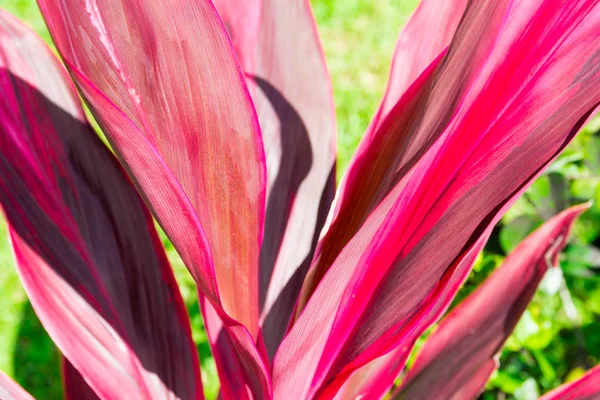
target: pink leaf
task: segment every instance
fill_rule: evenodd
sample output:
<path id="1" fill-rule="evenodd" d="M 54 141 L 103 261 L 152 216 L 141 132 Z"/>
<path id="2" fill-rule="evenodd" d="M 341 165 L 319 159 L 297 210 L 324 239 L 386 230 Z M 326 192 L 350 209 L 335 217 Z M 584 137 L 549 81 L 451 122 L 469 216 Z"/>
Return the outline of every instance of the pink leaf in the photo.
<path id="1" fill-rule="evenodd" d="M 253 382 L 253 393 L 259 397 L 271 391 L 266 356 L 260 353 L 259 319 L 258 263 L 263 231 L 266 185 L 265 157 L 257 117 L 233 48 L 215 9 L 209 0 L 169 0 L 156 2 L 112 0 L 39 0 L 40 7 L 56 45 L 78 87 L 123 165 L 157 220 L 171 240 L 203 293 L 223 320 L 236 350 L 248 368 L 244 370 L 247 380 Z"/>
<path id="2" fill-rule="evenodd" d="M 577 380 L 563 385 L 548 393 L 541 397 L 540 400 L 596 400 L 600 395 L 600 366 L 596 366 L 587 372 L 587 373 Z"/>
<path id="3" fill-rule="evenodd" d="M 40 0 L 39 4 L 58 49 L 116 152 L 125 165 L 206 295 L 232 317 L 245 325 L 255 339 L 258 331 L 257 260 L 262 233 L 265 181 L 264 155 L 256 115 L 225 31 L 210 1 L 171 0 L 147 4 L 141 1 L 105 1 L 87 0 L 84 5 L 74 0 Z M 126 130 L 115 125 L 115 120 L 130 120 Z M 151 169 L 145 168 L 148 163 L 159 164 Z"/>
<path id="4" fill-rule="evenodd" d="M 450 43 L 467 5 L 467 0 L 451 0 L 442 2 L 434 0 L 422 0 L 411 18 L 403 29 L 398 39 L 392 60 L 392 65 L 386 91 L 377 112 L 367 131 L 367 138 L 361 142 L 361 149 L 367 144 L 369 139 L 405 92 L 422 73 L 447 47 Z"/>
<path id="5" fill-rule="evenodd" d="M 112 154 L 100 140 L 85 119 L 77 94 L 60 62 L 35 34 L 27 29 L 6 12 L 0 12 L 0 83 L 3 95 L 0 106 L 0 203 L 9 224 L 9 233 L 19 275 L 34 309 L 51 337 L 62 352 L 101 398 L 120 398 L 124 392 L 133 397 L 203 399 L 198 362 L 185 308 L 149 212 Z"/>
<path id="6" fill-rule="evenodd" d="M 274 394 L 283 397 L 309 397 L 323 393 L 333 394 L 356 369 L 400 346 L 410 344 L 411 332 L 424 329 L 433 322 L 427 316 L 436 305 L 452 275 L 457 272 L 457 264 L 528 186 L 570 141 L 600 100 L 600 69 L 595 61 L 600 50 L 600 34 L 596 28 L 600 21 L 600 5 L 592 1 L 484 1 L 471 2 L 447 52 L 430 66 L 402 98 L 383 123 L 368 148 L 346 179 L 353 192 L 345 194 L 351 211 L 337 224 L 355 224 L 361 228 L 350 239 L 342 234 L 329 237 L 335 251 L 327 256 L 333 262 L 277 353 L 273 366 Z"/>
<path id="7" fill-rule="evenodd" d="M 577 216 L 590 207 L 587 205 L 573 207 L 554 217 L 525 239 L 506 259 L 502 266 L 497 270 L 474 292 L 470 295 L 443 319 L 436 331 L 428 338 L 415 363 L 404 380 L 402 386 L 394 393 L 398 398 L 415 399 L 448 398 L 460 392 L 467 392 L 477 394 L 482 390 L 493 370 L 486 367 L 499 353 L 505 341 L 512 332 L 533 296 L 548 267 L 556 264 L 560 252 L 567 243 L 568 234 Z M 463 396 L 462 398 L 472 398 L 475 396 Z M 477 373 L 482 370 L 490 373 Z"/>
<path id="8" fill-rule="evenodd" d="M 422 323 L 409 334 L 403 345 L 357 369 L 343 385 L 336 397 L 341 399 L 361 397 L 365 399 L 381 399 L 387 394 L 404 368 L 416 341 L 423 334 L 427 327 L 436 322 L 445 312 L 451 304 L 458 291 L 468 276 L 478 255 L 483 249 L 492 230 L 491 225 L 473 246 L 457 262 L 453 273 L 448 276 L 449 279 L 439 286 L 442 290 L 432 308 L 421 311 L 426 316 Z M 330 390 L 336 391 L 335 387 Z"/>
<path id="9" fill-rule="evenodd" d="M 431 64 L 442 54 L 450 43 L 467 5 L 467 0 L 450 0 L 441 2 L 434 0 L 424 0 L 419 5 L 415 12 L 400 34 L 396 45 L 386 92 L 376 113 L 360 143 L 348 168 L 349 170 L 340 184 L 340 188 L 335 210 L 330 218 L 336 220 L 327 237 L 336 236 L 336 244 L 326 242 L 318 247 L 317 256 L 322 251 L 326 252 L 320 261 L 313 266 L 315 269 L 305 284 L 300 304 L 302 307 L 330 265 L 332 260 L 357 230 L 376 203 L 367 208 L 353 206 L 355 202 L 345 197 L 352 194 L 352 185 L 356 183 L 356 178 L 348 184 L 348 179 L 365 153 L 369 153 L 369 146 L 376 131 L 402 96 L 429 66 L 429 72 L 432 72 Z M 406 107 L 415 107 L 420 95 L 410 96 L 409 104 L 404 103 Z M 427 84 L 426 80 L 422 78 L 420 84 Z"/>
<path id="10" fill-rule="evenodd" d="M 234 345 L 223 327 L 223 322 L 209 301 L 199 292 L 200 304 L 207 334 L 221 384 L 219 396 L 223 399 L 249 400 L 252 399 L 251 394 L 248 389 L 245 382 L 242 367 L 237 357 Z"/>
<path id="11" fill-rule="evenodd" d="M 0 369 L 0 399 L 7 400 L 34 400 L 34 398 L 28 393 L 19 385 L 15 382 L 3 372 Z"/>
<path id="12" fill-rule="evenodd" d="M 302 282 L 310 264 L 317 239 L 335 192 L 336 123 L 331 82 L 325 63 L 309 1 L 305 0 L 214 0 L 215 5 L 227 27 L 243 67 L 259 118 L 265 145 L 268 177 L 265 234 L 260 256 L 260 289 L 263 333 L 268 354 L 272 357 L 283 337 Z"/>
<path id="13" fill-rule="evenodd" d="M 409 353 L 404 348 L 400 347 L 389 353 L 370 362 L 354 372 L 338 391 L 334 398 L 337 400 L 354 399 L 367 400 L 382 400 L 392 387 L 394 382 L 404 367 Z"/>

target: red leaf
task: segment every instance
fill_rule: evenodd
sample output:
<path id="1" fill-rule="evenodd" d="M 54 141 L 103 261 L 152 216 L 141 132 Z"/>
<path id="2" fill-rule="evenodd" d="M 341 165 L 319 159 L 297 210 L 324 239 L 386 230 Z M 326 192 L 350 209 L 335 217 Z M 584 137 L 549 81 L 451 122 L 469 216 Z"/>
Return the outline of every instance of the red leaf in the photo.
<path id="1" fill-rule="evenodd" d="M 381 399 L 387 394 L 402 371 L 418 338 L 423 334 L 427 327 L 433 324 L 444 314 L 451 304 L 458 291 L 468 276 L 478 255 L 483 249 L 492 230 L 491 225 L 473 246 L 456 262 L 456 266 L 449 269 L 454 273 L 446 275 L 448 279 L 438 286 L 442 292 L 433 294 L 436 300 L 431 302 L 434 306 L 420 311 L 425 320 L 409 334 L 403 345 L 357 369 L 343 385 L 336 397 L 340 399 L 353 398 L 360 396 L 365 399 Z M 331 390 L 335 392 L 336 388 L 332 386 Z"/>
<path id="2" fill-rule="evenodd" d="M 240 357 L 244 360 L 246 378 L 258 384 L 252 388 L 257 398 L 270 392 L 268 366 L 257 348 L 260 344 L 259 327 L 258 260 L 263 231 L 266 185 L 265 157 L 257 118 L 232 46 L 215 9 L 209 0 L 169 0 L 156 2 L 111 0 L 39 0 L 39 4 L 54 40 L 70 72 L 120 160 L 156 218 L 178 251 L 202 292 L 220 315 Z"/>
<path id="3" fill-rule="evenodd" d="M 540 400 L 596 400 L 600 395 L 600 365 L 591 369 L 583 376 L 577 380 L 563 385 L 548 393 L 541 397 Z"/>
<path id="4" fill-rule="evenodd" d="M 13 400 L 34 400 L 34 398 L 28 393 L 19 385 L 15 382 L 3 372 L 0 369 L 0 399 Z"/>
<path id="5" fill-rule="evenodd" d="M 329 237 L 334 261 L 276 355 L 273 369 L 274 394 L 283 397 L 301 397 L 336 392 L 326 386 L 339 388 L 353 371 L 399 346 L 408 344 L 413 330 L 426 328 L 431 322 L 427 315 L 437 302 L 457 264 L 503 213 L 570 141 L 600 100 L 600 78 L 598 68 L 600 5 L 584 0 L 565 3 L 558 0 L 518 2 L 485 0 L 470 3 L 447 53 L 430 67 L 403 97 L 381 126 L 368 149 L 346 179 L 353 192 L 344 194 L 348 204 L 347 214 L 338 213 L 338 224 L 361 226 L 350 241 L 341 229 Z"/>
<path id="6" fill-rule="evenodd" d="M 473 393 L 459 398 L 472 398 L 482 390 L 493 370 L 487 367 L 499 353 L 505 341 L 511 333 L 531 300 L 550 263 L 556 264 L 560 252 L 567 243 L 568 234 L 576 218 L 588 208 L 590 204 L 572 207 L 551 219 L 524 240 L 506 259 L 502 266 L 497 270 L 477 289 L 444 318 L 435 332 L 429 336 L 414 365 L 404 380 L 402 386 L 394 393 L 398 398 L 415 399 L 449 398 L 458 393 Z"/>
<path id="7" fill-rule="evenodd" d="M 243 66 L 259 118 L 265 145 L 268 177 L 265 234 L 260 256 L 260 288 L 262 312 L 262 328 L 268 353 L 271 359 L 283 337 L 302 282 L 310 264 L 316 243 L 335 191 L 336 125 L 331 81 L 327 71 L 309 1 L 305 0 L 215 0 L 215 5 L 227 27 Z"/>
<path id="8" fill-rule="evenodd" d="M 54 342 L 101 398 L 120 398 L 124 392 L 135 398 L 166 398 L 203 399 L 198 362 L 185 308 L 149 212 L 113 156 L 86 121 L 77 95 L 63 67 L 41 40 L 6 12 L 0 12 L 0 83 L 3 95 L 0 106 L 0 202 L 9 224 L 9 233 L 19 275 L 35 311 Z"/>

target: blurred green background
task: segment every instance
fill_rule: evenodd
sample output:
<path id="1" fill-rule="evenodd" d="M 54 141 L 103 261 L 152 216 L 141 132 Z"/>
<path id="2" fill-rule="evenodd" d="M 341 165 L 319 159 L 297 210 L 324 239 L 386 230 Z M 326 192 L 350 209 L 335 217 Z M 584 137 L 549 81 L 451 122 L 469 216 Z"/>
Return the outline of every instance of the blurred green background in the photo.
<path id="1" fill-rule="evenodd" d="M 600 251 L 596 246 L 600 247 L 600 122 L 595 120 L 579 134 L 575 141 L 503 218 L 476 264 L 472 275 L 460 293 L 457 301 L 469 293 L 499 265 L 508 251 L 543 221 L 572 204 L 592 200 L 596 203 L 577 223 L 570 243 L 561 258 L 561 268 L 550 271 L 504 349 L 499 370 L 490 381 L 482 399 L 533 399 L 566 381 L 574 379 L 600 361 Z M 338 177 L 344 171 L 382 95 L 397 34 L 417 4 L 418 0 L 312 0 L 333 81 L 339 129 L 339 160 Z M 61 389 L 59 368 L 59 354 L 34 314 L 16 275 L 7 242 L 4 221 L 0 221 L 0 367 L 38 399 L 61 399 Z M 214 398 L 218 389 L 216 373 L 198 309 L 196 293 L 193 282 L 170 244 L 165 240 L 192 322 L 193 334 L 201 358 L 203 379 L 208 397 Z M 48 35 L 34 0 L 0 0 L 0 6 L 17 15 L 49 41 Z"/>

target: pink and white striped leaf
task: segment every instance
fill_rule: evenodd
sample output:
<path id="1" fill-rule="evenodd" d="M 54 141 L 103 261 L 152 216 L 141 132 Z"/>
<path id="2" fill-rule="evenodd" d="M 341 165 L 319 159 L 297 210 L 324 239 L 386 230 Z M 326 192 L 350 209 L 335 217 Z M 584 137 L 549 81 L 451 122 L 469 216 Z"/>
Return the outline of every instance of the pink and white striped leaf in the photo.
<path id="1" fill-rule="evenodd" d="M 326 257 L 333 262 L 275 356 L 273 374 L 275 395 L 285 397 L 309 397 L 325 393 L 332 395 L 356 369 L 400 346 L 408 344 L 413 330 L 426 328 L 432 321 L 427 316 L 437 303 L 461 259 L 571 140 L 600 100 L 600 67 L 595 61 L 600 50 L 600 34 L 596 28 L 600 22 L 600 5 L 595 1 L 486 1 L 470 2 L 448 50 L 429 67 L 401 99 L 382 124 L 365 154 L 348 174 L 348 188 L 353 181 L 354 193 L 346 194 L 352 211 L 340 223 L 361 227 L 352 238 L 330 236 L 333 252 Z M 324 250 L 314 262 L 322 262 Z"/>
<path id="2" fill-rule="evenodd" d="M 2 371 L 0 369 L 0 399 L 9 400 L 35 400 L 31 395 Z"/>
<path id="3" fill-rule="evenodd" d="M 265 158 L 257 117 L 232 45 L 214 7 L 209 0 L 171 0 L 155 2 L 112 0 L 38 0 L 40 7 L 54 41 L 74 80 L 117 155 L 154 215 L 176 248 L 201 290 L 221 317 L 245 368 L 244 372 L 257 398 L 271 391 L 265 354 L 260 353 L 258 272 L 259 254 L 263 233 L 266 186 Z"/>
<path id="4" fill-rule="evenodd" d="M 214 3 L 227 28 L 242 64 L 257 112 L 263 135 L 266 155 L 268 184 L 264 240 L 260 256 L 260 296 L 262 329 L 268 353 L 272 358 L 285 333 L 301 285 L 309 266 L 317 240 L 335 192 L 336 125 L 331 82 L 325 63 L 309 1 L 305 0 L 215 0 Z"/>
<path id="5" fill-rule="evenodd" d="M 0 80 L 3 96 L 0 101 L 0 203 L 9 225 L 9 235 L 18 273 L 34 309 L 53 341 L 100 398 L 120 398 L 124 392 L 133 397 L 153 399 L 164 398 L 203 399 L 198 361 L 185 308 L 172 272 L 148 210 L 112 154 L 100 140 L 86 120 L 76 92 L 60 62 L 38 37 L 5 11 L 0 11 Z"/>
<path id="6" fill-rule="evenodd" d="M 505 341 L 512 332 L 549 267 L 556 265 L 560 252 L 567 243 L 568 234 L 577 216 L 590 207 L 586 205 L 572 207 L 552 218 L 523 241 L 506 259 L 501 267 L 497 270 L 478 288 L 444 318 L 435 332 L 428 337 L 415 363 L 406 376 L 401 387 L 394 392 L 394 397 L 399 399 L 474 398 L 482 390 L 493 370 L 488 367 L 499 354 Z"/>
<path id="7" fill-rule="evenodd" d="M 565 384 L 546 394 L 539 399 L 542 400 L 594 400 L 600 398 L 600 366 L 596 366 L 590 370 L 583 376 L 575 381 Z"/>

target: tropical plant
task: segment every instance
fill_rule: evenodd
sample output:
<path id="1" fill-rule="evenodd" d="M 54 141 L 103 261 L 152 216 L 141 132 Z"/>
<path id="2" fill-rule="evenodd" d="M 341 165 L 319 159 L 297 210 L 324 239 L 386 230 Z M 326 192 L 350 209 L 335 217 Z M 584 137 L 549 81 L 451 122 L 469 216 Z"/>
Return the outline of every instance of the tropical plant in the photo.
<path id="1" fill-rule="evenodd" d="M 37 0 L 64 66 L 36 35 L 3 10 L 0 14 L 0 203 L 5 214 L 18 273 L 38 317 L 64 356 L 63 375 L 67 399 L 203 398 L 200 368 L 183 302 L 154 226 L 153 216 L 174 245 L 197 284 L 204 319 L 221 382 L 222 399 L 381 398 L 387 394 L 406 399 L 474 398 L 496 367 L 495 358 L 531 298 L 546 269 L 556 263 L 573 221 L 587 206 L 571 207 L 549 220 L 511 253 L 504 265 L 441 322 L 398 387 L 393 387 L 417 339 L 445 313 L 499 219 L 574 137 L 600 104 L 600 1 L 585 0 L 424 0 L 400 35 L 386 94 L 336 192 L 335 178 L 335 118 L 329 78 L 308 1 L 302 0 L 127 0 Z M 547 398 L 598 398 L 600 389 L 598 367 L 579 380 L 548 394 Z M 31 398 L 15 382 L 0 374 L 0 398 Z M 76 87 L 114 153 L 97 137 L 79 102 Z"/>

